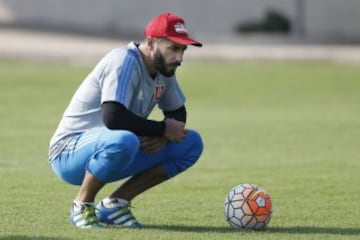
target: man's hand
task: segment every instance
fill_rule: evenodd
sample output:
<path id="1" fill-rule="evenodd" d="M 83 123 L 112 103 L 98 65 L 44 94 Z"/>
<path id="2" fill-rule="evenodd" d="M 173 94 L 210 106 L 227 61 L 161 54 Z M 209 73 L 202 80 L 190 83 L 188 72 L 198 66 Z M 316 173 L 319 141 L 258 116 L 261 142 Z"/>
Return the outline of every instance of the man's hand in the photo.
<path id="1" fill-rule="evenodd" d="M 147 153 L 154 153 L 160 150 L 167 144 L 168 140 L 165 136 L 157 137 L 153 137 L 141 136 L 140 139 L 140 146 L 141 150 Z"/>
<path id="2" fill-rule="evenodd" d="M 185 123 L 174 119 L 166 119 L 165 121 L 166 125 L 165 136 L 168 140 L 173 141 L 180 142 L 185 138 L 186 132 L 185 127 Z"/>

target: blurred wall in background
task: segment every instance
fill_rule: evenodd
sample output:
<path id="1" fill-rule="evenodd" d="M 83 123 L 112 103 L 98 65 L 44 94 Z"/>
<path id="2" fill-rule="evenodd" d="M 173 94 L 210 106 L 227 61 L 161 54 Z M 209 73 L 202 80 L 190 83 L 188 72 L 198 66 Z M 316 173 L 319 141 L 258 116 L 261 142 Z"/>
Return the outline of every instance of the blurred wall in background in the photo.
<path id="1" fill-rule="evenodd" d="M 128 38 L 141 38 L 145 24 L 153 17 L 160 13 L 170 11 L 185 18 L 190 33 L 195 37 L 199 37 L 207 41 L 222 41 L 237 40 L 243 37 L 254 36 L 265 38 L 273 34 L 258 32 L 252 34 L 236 31 L 239 25 L 249 23 L 261 23 L 269 10 L 275 11 L 288 19 L 291 25 L 291 30 L 287 33 L 275 34 L 284 38 L 315 42 L 338 43 L 360 43 L 360 29 L 358 25 L 360 18 L 358 11 L 360 7 L 360 0 L 284 0 L 225 0 L 221 1 L 213 0 L 177 0 L 171 1 L 121 0 L 38 0 L 0 0 L 0 26 L 7 27 L 16 27 L 88 34 Z"/>

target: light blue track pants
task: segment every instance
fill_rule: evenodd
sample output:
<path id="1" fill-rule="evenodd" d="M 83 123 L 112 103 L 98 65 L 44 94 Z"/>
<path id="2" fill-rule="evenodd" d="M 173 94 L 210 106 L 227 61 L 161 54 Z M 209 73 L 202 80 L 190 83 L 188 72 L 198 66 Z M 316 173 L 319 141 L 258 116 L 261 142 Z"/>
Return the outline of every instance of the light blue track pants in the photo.
<path id="1" fill-rule="evenodd" d="M 62 179 L 70 184 L 81 185 L 86 171 L 90 172 L 98 179 L 106 183 L 126 178 L 134 175 L 157 165 L 162 165 L 170 178 L 182 172 L 194 164 L 199 158 L 203 149 L 203 144 L 200 136 L 195 130 L 189 130 L 184 140 L 180 143 L 170 142 L 162 149 L 156 153 L 148 154 L 140 150 L 140 140 L 135 134 L 129 131 L 121 130 L 110 130 L 105 127 L 90 130 L 86 132 L 73 136 L 70 142 L 58 156 L 52 161 L 51 165 L 56 174 Z"/>

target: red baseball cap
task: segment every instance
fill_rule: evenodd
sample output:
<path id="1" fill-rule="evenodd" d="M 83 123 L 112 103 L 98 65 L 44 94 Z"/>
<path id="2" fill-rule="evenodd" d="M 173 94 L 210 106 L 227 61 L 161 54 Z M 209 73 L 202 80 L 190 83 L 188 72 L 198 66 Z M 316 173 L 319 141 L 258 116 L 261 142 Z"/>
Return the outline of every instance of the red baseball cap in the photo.
<path id="1" fill-rule="evenodd" d="M 190 38 L 187 33 L 184 20 L 182 18 L 175 15 L 171 13 L 166 13 L 159 15 L 152 19 L 147 25 L 145 29 L 144 33 L 146 37 L 164 37 L 176 43 L 183 45 L 193 45 L 198 47 L 202 47 L 202 43 Z"/>

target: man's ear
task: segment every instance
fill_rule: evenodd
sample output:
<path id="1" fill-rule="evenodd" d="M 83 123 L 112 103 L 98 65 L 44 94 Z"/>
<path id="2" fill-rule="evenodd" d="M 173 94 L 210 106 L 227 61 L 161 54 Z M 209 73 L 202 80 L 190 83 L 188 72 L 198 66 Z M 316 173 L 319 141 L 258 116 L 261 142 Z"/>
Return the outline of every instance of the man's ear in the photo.
<path id="1" fill-rule="evenodd" d="M 147 45 L 151 51 L 152 50 L 155 48 L 155 38 L 151 37 L 146 37 L 146 41 Z"/>

